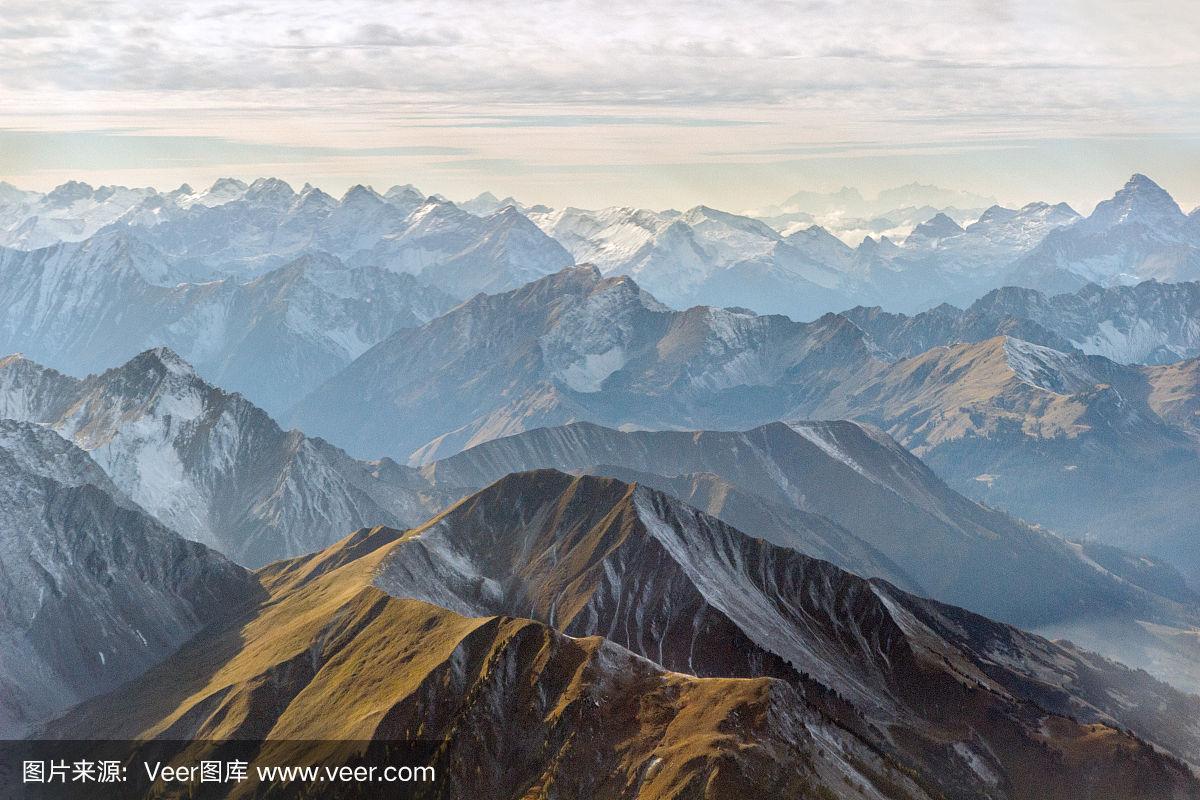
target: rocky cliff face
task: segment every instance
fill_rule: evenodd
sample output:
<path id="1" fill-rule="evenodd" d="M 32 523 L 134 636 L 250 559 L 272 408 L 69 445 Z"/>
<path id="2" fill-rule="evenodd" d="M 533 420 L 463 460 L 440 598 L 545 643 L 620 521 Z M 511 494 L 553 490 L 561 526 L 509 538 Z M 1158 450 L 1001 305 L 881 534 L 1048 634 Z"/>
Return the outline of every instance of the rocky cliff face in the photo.
<path id="1" fill-rule="evenodd" d="M 259 587 L 251 575 L 211 550 L 180 538 L 130 501 L 83 451 L 42 427 L 0 419 L 0 610 L 0 737 L 19 736 L 72 705 L 135 678 L 228 609 L 256 598 Z"/>

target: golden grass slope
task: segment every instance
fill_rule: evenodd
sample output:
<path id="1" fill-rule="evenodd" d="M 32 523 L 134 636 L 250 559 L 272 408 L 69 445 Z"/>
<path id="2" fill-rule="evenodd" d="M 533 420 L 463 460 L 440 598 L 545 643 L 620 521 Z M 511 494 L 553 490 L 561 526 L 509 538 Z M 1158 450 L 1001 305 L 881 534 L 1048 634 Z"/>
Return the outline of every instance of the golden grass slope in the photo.
<path id="1" fill-rule="evenodd" d="M 452 798 L 616 797 L 647 798 L 760 796 L 801 797 L 819 785 L 867 784 L 870 779 L 829 753 L 820 756 L 803 724 L 826 725 L 796 712 L 804 707 L 793 688 L 772 678 L 702 679 L 663 670 L 598 637 L 570 638 L 534 621 L 501 617 L 467 618 L 421 601 L 394 599 L 371 585 L 372 575 L 393 544 L 409 534 L 378 528 L 360 531 L 316 556 L 272 565 L 259 573 L 269 599 L 199 637 L 141 680 L 66 717 L 53 728 L 58 734 L 87 729 L 94 737 L 133 738 L 312 740 L 429 739 L 442 742 L 435 761 L 443 777 L 429 796 Z M 904 788 L 904 797 L 925 797 L 914 782 L 872 753 L 861 754 L 863 766 Z M 184 764 L 203 757 L 208 743 L 200 741 L 178 759 Z M 826 732 L 834 746 L 855 747 L 851 738 L 833 728 Z M 353 755 L 333 747 L 325 756 L 336 764 Z M 233 797 L 250 796 L 255 787 L 246 783 Z"/>

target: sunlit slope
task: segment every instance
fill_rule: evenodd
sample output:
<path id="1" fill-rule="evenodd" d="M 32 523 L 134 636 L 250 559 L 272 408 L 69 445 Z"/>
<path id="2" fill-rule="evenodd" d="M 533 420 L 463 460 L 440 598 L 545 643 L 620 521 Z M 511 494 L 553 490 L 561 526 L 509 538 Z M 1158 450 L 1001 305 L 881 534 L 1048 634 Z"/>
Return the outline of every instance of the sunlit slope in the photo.
<path id="1" fill-rule="evenodd" d="M 820 561 L 753 539 L 662 494 L 615 480 L 542 471 L 509 476 L 413 530 L 366 529 L 311 557 L 273 564 L 257 573 L 269 597 L 257 608 L 195 639 L 160 669 L 56 723 L 52 733 L 119 737 L 317 739 L 343 740 L 421 738 L 442 742 L 433 761 L 443 776 L 432 797 L 810 797 L 821 786 L 832 797 L 1091 797 L 1197 797 L 1200 790 L 1184 767 L 1123 731 L 1095 702 L 1120 674 L 1132 682 L 1121 689 L 1135 702 L 1177 702 L 1178 694 L 1157 694 L 1111 664 L 1092 665 L 1036 637 L 854 577 Z M 1053 703 L 1091 721 L 1086 725 L 1043 710 Z M 1190 746 L 1178 732 L 1159 731 L 1176 749 Z"/>
<path id="2" fill-rule="evenodd" d="M 371 576 L 400 534 L 387 528 L 359 532 L 320 556 L 267 568 L 261 575 L 271 597 L 253 612 L 193 642 L 168 663 L 127 688 L 60 721 L 54 731 L 92 730 L 96 736 L 361 740 L 416 738 L 444 740 L 435 764 L 444 776 L 434 795 L 449 798 L 477 792 L 489 797 L 724 797 L 768 789 L 782 796 L 802 796 L 813 786 L 866 780 L 831 756 L 822 756 L 804 726 L 812 725 L 851 751 L 862 746 L 806 707 L 791 685 L 772 679 L 703 679 L 667 672 L 598 637 L 573 639 L 533 621 L 500 617 L 468 618 L 419 601 L 394 599 L 371 585 Z M 877 772 L 923 798 L 916 785 L 870 751 L 862 750 L 862 770 Z M 349 755 L 330 750 L 331 760 Z"/>

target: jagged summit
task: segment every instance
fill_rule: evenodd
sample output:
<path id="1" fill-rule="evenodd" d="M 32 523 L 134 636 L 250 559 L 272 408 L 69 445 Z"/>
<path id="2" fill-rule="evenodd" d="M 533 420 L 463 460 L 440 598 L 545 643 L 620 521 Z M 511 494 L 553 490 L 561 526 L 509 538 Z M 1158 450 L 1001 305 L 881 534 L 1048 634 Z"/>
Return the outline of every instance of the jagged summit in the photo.
<path id="1" fill-rule="evenodd" d="M 1074 291 L 1090 281 L 1104 286 L 1133 285 L 1149 278 L 1171 281 L 1185 281 L 1200 278 L 1200 234 L 1169 193 L 1145 175 L 1135 174 L 1109 199 L 1098 204 L 1090 216 L 1053 231 L 1012 266 L 1006 282 L 1055 292 Z"/>
<path id="2" fill-rule="evenodd" d="M 1133 173 L 1124 185 L 1123 192 L 1139 192 L 1166 193 L 1157 183 L 1147 176 L 1141 173 Z"/>
<path id="3" fill-rule="evenodd" d="M 286 181 L 276 178 L 259 178 L 250 184 L 241 198 L 250 204 L 261 204 L 268 205 L 272 204 L 285 205 L 290 204 L 296 194 L 294 190 Z"/>
<path id="4" fill-rule="evenodd" d="M 383 195 L 386 200 L 393 203 L 400 202 L 406 204 L 418 205 L 423 202 L 427 196 L 416 187 L 410 184 L 392 186 Z"/>
<path id="5" fill-rule="evenodd" d="M 488 215 L 489 217 L 514 223 L 521 222 L 527 225 L 533 225 L 522 212 L 512 204 L 500 206 Z"/>
<path id="6" fill-rule="evenodd" d="M 915 239 L 938 239 L 962 233 L 963 229 L 959 224 L 945 214 L 940 212 L 929 220 L 917 226 L 909 237 Z"/>
<path id="7" fill-rule="evenodd" d="M 93 195 L 96 190 L 89 184 L 85 182 L 72 180 L 64 183 L 54 188 L 45 196 L 45 200 L 52 205 L 66 206 Z"/>
<path id="8" fill-rule="evenodd" d="M 1172 207 L 1179 208 L 1170 194 L 1157 183 L 1147 176 L 1139 173 L 1134 173 L 1115 197 L 1137 197 L 1144 200 L 1171 206 Z"/>
<path id="9" fill-rule="evenodd" d="M 302 205 L 331 207 L 339 202 L 338 200 L 319 188 L 308 184 L 296 195 L 296 203 Z"/>
<path id="10" fill-rule="evenodd" d="M 123 368 L 138 369 L 148 366 L 155 368 L 160 368 L 173 375 L 184 377 L 195 377 L 196 373 L 192 365 L 167 346 L 159 346 L 145 351 L 134 358 Z"/>
<path id="11" fill-rule="evenodd" d="M 248 184 L 238 179 L 230 177 L 218 178 L 209 188 L 207 192 L 215 194 L 227 191 L 243 191 L 250 187 Z"/>
<path id="12" fill-rule="evenodd" d="M 1112 198 L 1099 204 L 1088 221 L 1090 226 L 1109 226 L 1127 223 L 1135 223 L 1147 225 L 1157 223 L 1176 223 L 1184 217 L 1183 212 L 1168 192 L 1148 177 L 1141 174 L 1134 174 Z"/>
<path id="13" fill-rule="evenodd" d="M 353 203 L 379 203 L 384 202 L 384 198 L 370 186 L 365 186 L 362 184 L 356 184 L 348 189 L 344 194 L 340 201 L 342 204 Z"/>

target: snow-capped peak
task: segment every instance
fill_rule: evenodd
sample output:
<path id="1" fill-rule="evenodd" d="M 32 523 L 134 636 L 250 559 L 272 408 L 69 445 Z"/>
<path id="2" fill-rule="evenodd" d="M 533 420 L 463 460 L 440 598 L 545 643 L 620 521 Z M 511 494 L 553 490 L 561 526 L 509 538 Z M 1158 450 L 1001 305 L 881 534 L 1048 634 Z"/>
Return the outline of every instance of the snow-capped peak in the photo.
<path id="1" fill-rule="evenodd" d="M 940 212 L 927 221 L 918 225 L 913 231 L 908 238 L 912 240 L 931 240 L 940 239 L 959 234 L 963 232 L 963 228 L 944 213 Z"/>
<path id="2" fill-rule="evenodd" d="M 1016 217 L 1019 212 L 1015 210 L 1006 208 L 999 205 L 992 205 L 984 211 L 975 224 L 999 222 L 1006 222 Z M 1021 210 L 1029 208 L 1036 204 L 1030 204 Z"/>
<path id="3" fill-rule="evenodd" d="M 336 199 L 319 188 L 306 184 L 302 190 L 296 197 L 293 207 L 297 209 L 304 208 L 331 208 L 339 203 Z"/>
<path id="4" fill-rule="evenodd" d="M 210 207 L 216 207 L 242 198 L 248 188 L 248 184 L 233 178 L 219 178 L 207 189 L 198 193 L 190 192 L 188 196 L 180 199 L 179 204 L 185 208 L 195 205 Z"/>
<path id="5" fill-rule="evenodd" d="M 225 177 L 216 180 L 207 191 L 211 194 L 221 194 L 245 191 L 249 185 L 240 180 L 229 177 Z"/>
<path id="6" fill-rule="evenodd" d="M 91 197 L 95 191 L 88 183 L 79 181 L 68 181 L 52 190 L 45 196 L 45 202 L 51 206 L 66 207 L 78 201 Z"/>
<path id="7" fill-rule="evenodd" d="M 1109 227 L 1125 224 L 1139 224 L 1149 227 L 1166 224 L 1173 225 L 1185 219 L 1184 214 L 1169 193 L 1145 175 L 1135 173 L 1112 198 L 1099 204 L 1087 221 L 1089 227 Z"/>
<path id="8" fill-rule="evenodd" d="M 425 201 L 425 196 L 421 191 L 411 184 L 393 186 L 386 191 L 383 196 L 388 202 L 404 206 L 419 205 Z"/>
<path id="9" fill-rule="evenodd" d="M 532 224 L 519 209 L 512 205 L 506 205 L 488 214 L 486 218 L 492 220 L 506 224 L 520 224 L 523 222 L 528 222 Z"/>
<path id="10" fill-rule="evenodd" d="M 173 350 L 165 346 L 159 346 L 143 352 L 129 362 L 128 366 L 137 369 L 152 365 L 157 365 L 171 375 L 189 378 L 197 377 L 193 367 Z"/>
<path id="11" fill-rule="evenodd" d="M 340 202 L 344 205 L 351 204 L 377 204 L 385 202 L 384 198 L 371 187 L 357 184 L 346 191 Z"/>
<path id="12" fill-rule="evenodd" d="M 287 182 L 277 178 L 259 178 L 252 183 L 245 192 L 242 198 L 253 204 L 260 205 L 266 205 L 285 206 L 291 203 L 296 194 L 292 188 Z"/>

